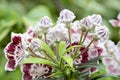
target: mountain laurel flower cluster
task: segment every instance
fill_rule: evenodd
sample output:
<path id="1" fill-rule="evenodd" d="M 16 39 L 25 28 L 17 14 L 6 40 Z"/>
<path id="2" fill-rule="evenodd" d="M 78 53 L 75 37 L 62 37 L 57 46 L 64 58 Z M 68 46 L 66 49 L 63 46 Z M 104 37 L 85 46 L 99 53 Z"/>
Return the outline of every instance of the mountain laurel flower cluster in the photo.
<path id="1" fill-rule="evenodd" d="M 110 33 L 108 28 L 102 24 L 102 17 L 98 14 L 94 14 L 86 17 L 81 20 L 73 20 L 75 19 L 75 15 L 72 11 L 65 9 L 60 12 L 60 17 L 59 15 L 58 20 L 54 26 L 53 25 L 52 21 L 49 17 L 45 16 L 42 18 L 40 20 L 34 27 L 29 27 L 29 28 L 26 32 L 22 34 L 12 33 L 12 35 L 11 42 L 6 46 L 4 50 L 7 61 L 5 68 L 6 71 L 14 71 L 19 66 L 21 70 L 22 74 L 22 80 L 59 80 L 91 80 L 89 79 L 94 80 L 98 78 L 101 78 L 100 75 L 96 76 L 92 76 L 93 74 L 98 72 L 103 69 L 105 69 L 107 73 L 116 76 L 120 75 L 120 56 L 118 56 L 120 52 L 120 41 L 116 46 L 109 38 Z"/>

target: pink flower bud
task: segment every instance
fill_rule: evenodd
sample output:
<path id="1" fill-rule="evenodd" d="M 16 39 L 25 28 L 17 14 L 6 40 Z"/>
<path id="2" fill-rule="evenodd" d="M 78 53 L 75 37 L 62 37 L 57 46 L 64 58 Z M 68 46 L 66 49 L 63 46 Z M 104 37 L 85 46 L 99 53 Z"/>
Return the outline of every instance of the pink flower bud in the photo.
<path id="1" fill-rule="evenodd" d="M 50 18 L 46 16 L 44 16 L 35 27 L 37 29 L 39 30 L 37 31 L 46 31 L 52 26 L 52 22 Z"/>
<path id="2" fill-rule="evenodd" d="M 90 30 L 92 27 L 91 20 L 90 16 L 83 18 L 80 22 L 81 27 L 86 30 Z"/>
<path id="3" fill-rule="evenodd" d="M 75 18 L 75 16 L 73 12 L 69 10 L 65 9 L 61 11 L 60 14 L 59 19 L 58 17 L 58 22 L 67 23 L 68 23 L 72 22 Z"/>
<path id="4" fill-rule="evenodd" d="M 55 40 L 58 41 L 63 40 L 68 37 L 68 30 L 65 26 L 65 24 L 61 23 L 62 24 L 57 24 L 52 30 L 52 35 L 53 35 Z"/>
<path id="5" fill-rule="evenodd" d="M 103 39 L 108 39 L 109 37 L 109 33 L 110 35 L 108 28 L 105 26 L 98 26 L 100 27 L 96 27 L 95 30 L 95 34 L 98 38 Z"/>
<path id="6" fill-rule="evenodd" d="M 100 25 L 102 23 L 102 19 L 101 15 L 97 14 L 93 14 L 91 17 L 91 23 L 96 26 L 96 25 Z"/>

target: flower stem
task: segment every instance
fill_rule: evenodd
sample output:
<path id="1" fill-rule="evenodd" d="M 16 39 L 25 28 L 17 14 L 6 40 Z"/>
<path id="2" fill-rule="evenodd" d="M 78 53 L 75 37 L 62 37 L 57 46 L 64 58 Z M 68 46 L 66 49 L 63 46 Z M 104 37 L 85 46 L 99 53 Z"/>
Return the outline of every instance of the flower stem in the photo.
<path id="1" fill-rule="evenodd" d="M 85 34 L 85 35 L 83 39 L 82 44 L 83 44 L 87 36 L 88 32 L 88 30 Z"/>
<path id="2" fill-rule="evenodd" d="M 70 28 L 68 28 L 69 40 L 71 46 L 71 37 Z"/>
<path id="3" fill-rule="evenodd" d="M 81 44 L 82 39 L 84 34 L 83 33 L 85 32 L 82 31 L 80 38 L 79 44 Z"/>
<path id="4" fill-rule="evenodd" d="M 89 48 L 90 46 L 94 41 L 94 40 L 93 38 L 91 42 L 90 42 L 86 48 Z"/>
<path id="5" fill-rule="evenodd" d="M 45 40 L 44 38 L 46 44 L 47 42 L 46 32 L 45 34 L 44 32 L 44 36 Z"/>
<path id="6" fill-rule="evenodd" d="M 44 59 L 46 59 L 37 55 L 32 51 L 30 47 L 28 47 L 28 49 L 31 53 L 33 56 L 38 57 Z"/>
<path id="7" fill-rule="evenodd" d="M 58 65 L 59 65 L 59 63 L 56 59 L 52 58 L 49 54 L 47 54 L 45 50 L 42 50 L 48 58 Z"/>
<path id="8" fill-rule="evenodd" d="M 55 54 L 58 61 L 59 59 L 58 50 L 59 42 L 56 42 L 55 50 Z"/>
<path id="9" fill-rule="evenodd" d="M 92 40 L 85 49 L 85 51 L 84 49 L 81 53 L 81 55 L 87 51 L 87 50 L 94 41 L 94 39 L 92 39 Z"/>

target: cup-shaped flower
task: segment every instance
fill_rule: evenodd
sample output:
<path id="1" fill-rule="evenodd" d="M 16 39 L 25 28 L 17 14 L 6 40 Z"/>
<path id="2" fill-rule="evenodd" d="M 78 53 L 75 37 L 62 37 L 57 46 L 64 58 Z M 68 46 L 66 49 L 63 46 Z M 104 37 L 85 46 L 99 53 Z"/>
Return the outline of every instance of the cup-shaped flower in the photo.
<path id="1" fill-rule="evenodd" d="M 69 10 L 65 9 L 61 11 L 60 14 L 59 18 L 58 19 L 58 24 L 59 22 L 62 23 L 71 23 L 75 18 L 75 16 L 73 12 Z"/>
<path id="2" fill-rule="evenodd" d="M 95 28 L 95 34 L 98 38 L 103 39 L 108 39 L 110 34 L 109 29 L 105 26 L 99 26 Z"/>
<path id="3" fill-rule="evenodd" d="M 5 70 L 12 71 L 16 69 L 16 68 L 26 56 L 23 44 L 22 43 L 22 38 L 21 34 L 18 34 L 12 33 L 12 38 L 10 43 L 6 46 L 4 50 L 5 52 L 5 57 L 6 57 L 8 61 L 5 66 Z"/>
<path id="4" fill-rule="evenodd" d="M 48 78 L 48 77 L 52 71 L 52 67 L 48 66 L 49 65 L 40 64 L 26 63 L 28 64 L 23 64 L 21 68 L 22 74 L 23 72 L 23 76 L 22 80 L 36 80 L 40 78 Z"/>
<path id="5" fill-rule="evenodd" d="M 107 73 L 117 76 L 120 75 L 120 70 L 119 66 L 120 66 L 113 57 L 106 57 L 102 59 L 102 61 L 106 68 Z M 108 52 L 108 54 L 109 54 L 109 53 Z"/>

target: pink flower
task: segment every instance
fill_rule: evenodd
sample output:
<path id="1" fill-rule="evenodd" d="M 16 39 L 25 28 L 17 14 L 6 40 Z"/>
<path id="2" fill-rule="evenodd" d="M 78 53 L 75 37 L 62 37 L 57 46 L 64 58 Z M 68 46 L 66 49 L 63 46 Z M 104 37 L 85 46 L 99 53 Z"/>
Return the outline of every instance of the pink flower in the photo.
<path id="1" fill-rule="evenodd" d="M 120 27 L 120 12 L 117 17 L 117 21 L 116 19 L 113 19 L 109 20 L 109 21 L 113 27 Z"/>
<path id="2" fill-rule="evenodd" d="M 38 64 L 34 64 L 28 63 L 30 64 L 23 64 L 21 68 L 21 70 L 23 74 L 23 80 L 32 80 L 40 78 L 49 78 L 47 77 L 51 74 L 52 70 L 52 67 L 48 66 L 49 65 Z"/>
<path id="3" fill-rule="evenodd" d="M 5 70 L 12 71 L 16 69 L 16 68 L 24 58 L 25 57 L 24 48 L 22 44 L 22 36 L 19 34 L 12 33 L 12 38 L 10 43 L 6 46 L 4 50 L 5 52 L 5 57 L 6 57 L 8 61 L 5 66 Z"/>

